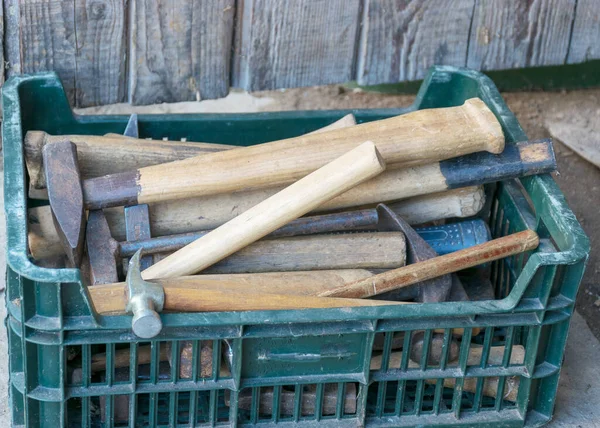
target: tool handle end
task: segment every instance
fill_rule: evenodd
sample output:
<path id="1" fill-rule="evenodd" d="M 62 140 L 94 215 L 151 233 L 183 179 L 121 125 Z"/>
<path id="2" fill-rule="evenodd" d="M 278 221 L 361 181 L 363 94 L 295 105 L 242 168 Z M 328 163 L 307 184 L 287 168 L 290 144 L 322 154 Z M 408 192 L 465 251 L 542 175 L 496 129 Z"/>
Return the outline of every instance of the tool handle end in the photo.
<path id="1" fill-rule="evenodd" d="M 505 138 L 500 123 L 494 114 L 484 102 L 478 98 L 472 98 L 467 100 L 466 100 L 462 107 L 465 113 L 472 118 L 475 124 L 480 127 L 482 132 L 487 136 L 486 150 L 491 153 L 498 154 L 504 150 L 505 142 Z"/>

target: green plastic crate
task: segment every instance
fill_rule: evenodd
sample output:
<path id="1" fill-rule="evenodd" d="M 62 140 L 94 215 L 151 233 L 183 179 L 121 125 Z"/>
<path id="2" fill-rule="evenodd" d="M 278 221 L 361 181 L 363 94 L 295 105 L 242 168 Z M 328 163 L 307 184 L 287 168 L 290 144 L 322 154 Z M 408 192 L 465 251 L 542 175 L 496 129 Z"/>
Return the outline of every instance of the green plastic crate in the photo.
<path id="1" fill-rule="evenodd" d="M 168 426 L 274 424 L 418 426 L 539 426 L 551 418 L 571 315 L 589 251 L 589 241 L 550 175 L 543 175 L 500 183 L 492 189 L 490 209 L 484 214 L 495 237 L 529 228 L 537 230 L 542 242 L 536 251 L 493 263 L 490 271 L 498 300 L 491 301 L 342 309 L 180 314 L 163 314 L 164 331 L 154 340 L 142 343 L 130 333 L 130 317 L 95 315 L 77 269 L 45 269 L 32 264 L 26 249 L 26 208 L 34 202 L 27 199 L 22 142 L 26 130 L 43 130 L 53 134 L 97 134 L 124 132 L 127 116 L 73 116 L 57 75 L 48 73 L 11 78 L 3 87 L 4 178 L 8 244 L 7 297 L 10 362 L 10 394 L 13 424 L 31 427 L 83 426 Z M 480 73 L 452 67 L 434 67 L 424 81 L 415 103 L 407 108 L 375 110 L 140 116 L 140 136 L 248 145 L 302 134 L 326 125 L 352 111 L 360 123 L 426 108 L 455 106 L 474 96 L 482 98 L 501 121 L 508 143 L 527 139 L 513 114 L 508 109 L 492 82 Z M 429 366 L 423 360 L 416 368 L 408 367 L 407 351 L 398 363 L 389 354 L 394 333 L 405 332 L 405 346 L 412 332 L 423 331 L 429 340 L 435 327 L 443 329 L 446 346 L 454 329 L 464 329 L 459 362 Z M 177 362 L 161 372 L 159 358 L 162 347 L 170 343 L 174 362 L 183 340 L 190 341 L 195 361 L 191 377 L 180 376 Z M 133 362 L 144 349 L 150 349 L 150 365 L 138 373 L 136 363 L 130 369 L 112 370 L 116 350 L 128 349 Z M 509 351 L 494 365 L 487 355 L 502 344 L 506 350 L 518 345 L 524 352 L 523 360 L 511 364 Z M 106 352 L 108 369 L 102 377 L 90 374 L 90 358 L 98 352 Z M 470 342 L 482 345 L 483 363 L 471 365 L 468 360 Z M 75 377 L 67 361 L 75 355 L 81 375 Z M 381 368 L 370 370 L 371 356 L 382 354 Z M 302 399 L 311 390 L 316 398 L 308 411 Z M 200 348 L 212 345 L 207 357 L 200 359 Z M 340 397 L 355 390 L 349 405 Z M 338 397 L 333 406 L 325 393 Z M 374 343 L 383 343 L 383 350 L 374 350 Z M 265 408 L 279 409 L 270 414 Z"/>

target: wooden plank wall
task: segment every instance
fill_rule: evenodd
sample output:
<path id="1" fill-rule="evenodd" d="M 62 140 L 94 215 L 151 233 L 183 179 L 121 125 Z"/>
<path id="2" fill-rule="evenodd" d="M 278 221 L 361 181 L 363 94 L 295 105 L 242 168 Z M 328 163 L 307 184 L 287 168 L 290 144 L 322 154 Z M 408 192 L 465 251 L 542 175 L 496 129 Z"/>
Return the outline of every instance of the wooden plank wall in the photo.
<path id="1" fill-rule="evenodd" d="M 431 65 L 444 64 L 491 70 L 574 63 L 600 58 L 600 0 L 188 0 L 3 0 L 0 47 L 3 64 L 0 79 L 13 74 L 55 70 L 60 76 L 73 105 L 81 107 L 121 102 L 144 104 L 218 98 L 226 95 L 232 86 L 251 91 L 338 83 L 355 80 L 364 85 L 422 79 Z"/>

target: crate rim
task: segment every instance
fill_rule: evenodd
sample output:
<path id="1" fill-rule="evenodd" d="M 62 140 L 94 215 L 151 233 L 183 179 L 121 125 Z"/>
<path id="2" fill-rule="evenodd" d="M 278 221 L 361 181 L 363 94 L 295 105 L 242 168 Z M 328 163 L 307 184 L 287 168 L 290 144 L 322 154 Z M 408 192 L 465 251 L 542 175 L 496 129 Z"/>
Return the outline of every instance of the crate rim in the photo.
<path id="1" fill-rule="evenodd" d="M 399 317 L 420 317 L 442 313 L 447 316 L 472 315 L 510 311 L 518 305 L 532 277 L 541 265 L 574 264 L 588 258 L 590 244 L 588 239 L 553 178 L 547 174 L 521 179 L 526 188 L 535 187 L 559 209 L 550 214 L 561 230 L 568 230 L 569 241 L 568 246 L 555 253 L 533 253 L 527 263 L 528 268 L 521 274 L 509 296 L 501 300 L 456 304 L 450 305 L 446 303 L 406 305 L 399 308 L 395 306 L 384 306 L 376 308 L 361 308 L 311 309 L 291 311 L 214 312 L 205 314 L 206 325 L 215 325 L 249 323 L 253 319 L 255 323 L 297 322 Z M 19 88 L 22 83 L 34 80 L 45 80 L 45 84 L 64 90 L 55 72 L 46 72 L 10 77 L 2 89 L 5 117 L 2 125 L 4 150 L 5 200 L 7 235 L 7 263 L 15 273 L 31 280 L 47 283 L 51 286 L 57 283 L 82 283 L 79 269 L 50 269 L 37 266 L 27 256 L 27 229 L 19 226 L 26 219 L 27 199 L 25 186 L 18 185 L 26 179 L 22 143 L 21 114 Z M 526 136 L 510 109 L 504 107 L 504 102 L 490 79 L 482 73 L 468 69 L 448 66 L 437 66 L 431 68 L 414 102 L 407 110 L 415 109 L 422 99 L 430 80 L 448 78 L 453 74 L 459 74 L 474 80 L 486 91 L 496 111 L 505 120 L 517 125 L 511 130 L 504 131 L 511 140 L 525 140 Z M 213 118 L 242 117 L 249 119 L 267 116 L 272 113 L 215 113 L 200 115 Z M 330 110 L 326 111 L 293 111 L 288 114 L 300 114 L 339 115 L 353 110 Z M 74 118 L 82 122 L 119 117 L 123 115 L 77 116 L 71 112 Z M 107 327 L 113 324 L 110 319 L 115 317 L 99 316 L 94 316 L 97 326 Z M 168 116 L 194 118 L 199 114 L 180 114 Z"/>

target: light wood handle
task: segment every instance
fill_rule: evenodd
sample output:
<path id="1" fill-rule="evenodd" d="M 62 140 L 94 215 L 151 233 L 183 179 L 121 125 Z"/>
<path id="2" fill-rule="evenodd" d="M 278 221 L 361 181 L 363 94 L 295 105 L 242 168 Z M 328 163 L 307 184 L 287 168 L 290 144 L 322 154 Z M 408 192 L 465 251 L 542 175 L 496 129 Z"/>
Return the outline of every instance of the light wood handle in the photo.
<path id="1" fill-rule="evenodd" d="M 337 289 L 320 293 L 319 296 L 326 297 L 365 298 L 421 282 L 430 279 L 495 260 L 537 248 L 539 241 L 538 235 L 533 230 L 526 230 L 471 247 L 421 262 L 385 272 L 357 282 L 345 285 Z"/>
<path id="2" fill-rule="evenodd" d="M 80 175 L 84 179 L 134 170 L 145 167 L 189 158 L 200 155 L 233 149 L 237 146 L 211 143 L 155 140 L 138 139 L 117 134 L 107 134 L 103 136 L 75 135 L 61 135 L 53 136 L 40 131 L 29 131 L 26 135 L 24 141 L 24 148 L 26 164 L 30 181 L 29 197 L 36 199 L 47 199 L 46 181 L 42 153 L 43 146 L 49 143 L 68 140 L 74 143 L 77 147 Z M 308 134 L 314 134 L 356 125 L 354 114 L 349 114 L 335 122 Z"/>
<path id="3" fill-rule="evenodd" d="M 164 289 L 165 295 L 164 311 L 181 312 L 211 312 L 234 311 L 281 310 L 289 310 L 319 308 L 367 307 L 390 305 L 401 305 L 410 303 L 392 301 L 334 298 L 327 298 L 303 295 L 263 293 L 248 291 L 233 292 L 229 287 L 191 288 L 168 287 Z M 125 294 L 125 285 L 121 283 L 119 287 L 104 290 L 95 285 L 88 288 L 95 310 L 102 315 L 113 315 L 125 313 L 125 305 L 121 296 Z M 107 297 L 110 290 L 112 297 Z"/>
<path id="4" fill-rule="evenodd" d="M 227 291 L 232 295 L 245 294 L 249 292 L 309 296 L 315 296 L 320 292 L 336 288 L 344 284 L 372 276 L 370 271 L 362 269 L 346 269 L 342 270 L 309 271 L 299 272 L 273 272 L 253 274 L 220 274 L 187 276 L 183 277 L 159 279 L 152 281 L 159 284 L 165 289 L 191 289 L 200 291 L 207 290 L 220 290 Z M 100 313 L 108 313 L 122 311 L 127 302 L 124 283 L 117 283 L 90 286 L 88 288 L 96 309 Z"/>
<path id="5" fill-rule="evenodd" d="M 378 147 L 386 163 L 405 167 L 425 164 L 484 150 L 498 154 L 504 149 L 504 137 L 499 123 L 493 114 L 481 100 L 474 98 L 457 107 L 416 111 L 405 115 L 314 135 L 309 135 L 248 147 L 200 156 L 184 160 L 140 169 L 136 182 L 138 203 L 149 203 L 165 200 L 239 191 L 243 189 L 262 188 L 291 183 L 319 168 L 365 141 L 373 141 Z M 112 200 L 113 195 L 102 195 L 102 200 Z M 101 188 L 105 184 L 97 183 L 93 188 Z"/>
<path id="6" fill-rule="evenodd" d="M 427 193 L 410 207 L 402 209 L 405 220 L 412 224 L 416 224 L 439 219 L 474 215 L 482 208 L 482 191 L 472 186 L 466 190 L 454 190 L 446 191 L 446 181 L 439 169 L 439 165 L 427 165 L 420 167 L 386 171 L 378 176 L 360 184 L 314 209 L 312 213 L 348 209 L 359 206 L 366 206 L 389 201 L 395 201 Z M 167 201 L 151 204 L 150 209 L 153 233 L 157 235 L 164 235 L 216 228 L 260 202 L 280 191 L 283 187 L 273 188 L 226 194 L 221 194 L 175 201 Z M 123 208 L 112 208 L 105 211 L 114 236 L 124 236 L 125 229 L 122 217 Z M 399 206 L 405 205 L 403 201 Z"/>
<path id="7" fill-rule="evenodd" d="M 292 220 L 309 212 L 319 205 L 363 181 L 373 177 L 385 170 L 385 165 L 373 143 L 366 142 L 307 176 L 216 229 L 142 272 L 143 279 L 184 276 L 200 271 L 268 234 Z"/>
<path id="8" fill-rule="evenodd" d="M 80 172 L 82 179 L 133 170 L 143 167 L 181 160 L 200 155 L 233 149 L 235 146 L 219 144 L 182 142 L 138 139 L 119 136 L 58 135 L 50 135 L 40 131 L 28 131 L 24 140 L 24 148 L 26 165 L 30 179 L 29 196 L 36 199 L 47 199 L 46 183 L 42 152 L 43 147 L 47 144 L 62 141 L 71 141 L 76 145 L 77 149 Z"/>

